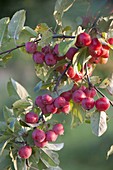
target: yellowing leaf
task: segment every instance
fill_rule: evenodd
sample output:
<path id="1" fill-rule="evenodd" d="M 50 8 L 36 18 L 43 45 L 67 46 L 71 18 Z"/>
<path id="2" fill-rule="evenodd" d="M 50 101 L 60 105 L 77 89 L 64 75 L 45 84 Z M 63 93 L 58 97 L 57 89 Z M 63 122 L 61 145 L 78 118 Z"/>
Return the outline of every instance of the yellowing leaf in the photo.
<path id="1" fill-rule="evenodd" d="M 109 80 L 109 85 L 107 87 L 108 92 L 112 95 L 113 95 L 113 73 L 111 77 Z"/>
<path id="2" fill-rule="evenodd" d="M 107 87 L 108 86 L 110 82 L 108 78 L 106 78 L 106 80 L 105 78 L 99 86 L 99 88 L 103 88 L 103 89 Z"/>

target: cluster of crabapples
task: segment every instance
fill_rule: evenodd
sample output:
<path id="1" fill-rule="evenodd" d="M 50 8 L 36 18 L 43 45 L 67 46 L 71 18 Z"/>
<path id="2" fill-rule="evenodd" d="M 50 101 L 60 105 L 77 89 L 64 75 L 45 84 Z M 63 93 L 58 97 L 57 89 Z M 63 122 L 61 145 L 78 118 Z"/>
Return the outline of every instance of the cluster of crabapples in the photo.
<path id="1" fill-rule="evenodd" d="M 64 92 L 54 99 L 50 94 L 45 94 L 41 96 L 37 96 L 35 100 L 35 104 L 41 111 L 43 115 L 50 114 L 58 114 L 63 112 L 63 113 L 67 114 L 70 112 L 71 108 L 70 101 L 74 103 L 80 104 L 84 111 L 85 110 L 89 110 L 94 108 L 95 107 L 99 112 L 101 111 L 105 111 L 110 108 L 110 103 L 108 99 L 106 97 L 102 97 L 97 99 L 94 98 L 97 96 L 97 92 L 94 87 L 90 87 L 80 86 L 75 83 L 78 82 L 84 77 L 84 73 L 83 73 L 85 68 L 82 68 L 79 74 L 75 72 L 73 66 L 69 66 L 67 70 L 66 69 L 69 61 L 72 61 L 75 54 L 82 48 L 87 48 L 88 53 L 91 57 L 87 63 L 87 67 L 90 69 L 89 76 L 92 74 L 92 64 L 99 64 L 97 63 L 103 64 L 107 63 L 109 57 L 109 53 L 110 45 L 113 45 L 113 38 L 111 38 L 107 39 L 105 43 L 102 44 L 98 38 L 96 37 L 92 38 L 90 35 L 85 32 L 83 32 L 78 35 L 74 46 L 69 48 L 68 52 L 63 56 L 59 56 L 58 44 L 57 44 L 52 48 L 51 49 L 50 45 L 43 47 L 40 52 L 37 49 L 37 43 L 35 42 L 28 42 L 25 44 L 25 48 L 27 52 L 33 55 L 33 59 L 36 64 L 43 64 L 45 63 L 46 65 L 51 67 L 56 65 L 59 60 L 65 59 L 68 62 L 64 66 L 62 66 L 55 69 L 62 74 L 65 70 L 66 70 L 66 71 L 65 75 L 74 81 L 74 85 L 71 90 Z M 48 142 L 55 142 L 58 136 L 58 135 L 62 135 L 64 132 L 64 128 L 62 124 L 59 123 L 54 125 L 51 129 L 45 131 L 45 130 L 38 128 L 38 127 L 33 130 L 32 134 L 32 138 L 36 147 L 42 148 L 46 146 Z M 20 157 L 24 159 L 28 159 L 31 156 L 32 152 L 32 147 L 26 144 L 19 149 L 18 153 Z M 25 115 L 25 121 L 26 123 L 35 124 L 39 122 L 39 118 L 37 113 L 31 112 L 30 112 Z"/>
<path id="2" fill-rule="evenodd" d="M 58 123 L 53 125 L 52 129 L 47 130 L 45 131 L 42 129 L 38 128 L 38 127 L 33 130 L 32 134 L 32 138 L 34 142 L 34 145 L 39 148 L 41 148 L 45 147 L 48 143 L 49 142 L 55 142 L 57 139 L 59 135 L 63 135 L 64 133 L 64 128 L 62 124 L 60 123 Z M 18 152 L 19 156 L 23 159 L 27 159 L 31 156 L 32 152 L 32 147 L 26 144 L 27 145 L 25 145 L 21 147 L 20 148 Z M 39 119 L 38 114 L 33 112 L 30 112 L 25 115 L 25 122 L 28 123 L 33 124 L 38 123 Z"/>

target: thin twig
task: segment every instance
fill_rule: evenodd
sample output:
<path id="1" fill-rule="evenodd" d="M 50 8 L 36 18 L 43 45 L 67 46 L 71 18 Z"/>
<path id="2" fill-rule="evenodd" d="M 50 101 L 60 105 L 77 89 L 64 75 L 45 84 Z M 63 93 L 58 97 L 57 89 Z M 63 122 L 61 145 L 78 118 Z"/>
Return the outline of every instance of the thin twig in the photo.
<path id="1" fill-rule="evenodd" d="M 67 66 L 66 67 L 66 68 L 63 72 L 59 77 L 54 88 L 54 92 L 55 90 L 57 93 L 57 89 L 60 83 L 60 82 L 68 69 L 72 63 L 73 62 L 69 62 Z"/>

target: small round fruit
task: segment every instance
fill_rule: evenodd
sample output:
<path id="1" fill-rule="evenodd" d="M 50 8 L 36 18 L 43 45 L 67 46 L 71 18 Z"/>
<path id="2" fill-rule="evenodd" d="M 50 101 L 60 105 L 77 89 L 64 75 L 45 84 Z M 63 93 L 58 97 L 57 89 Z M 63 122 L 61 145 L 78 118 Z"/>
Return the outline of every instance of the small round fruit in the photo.
<path id="1" fill-rule="evenodd" d="M 72 60 L 74 56 L 78 51 L 78 49 L 74 47 L 73 47 L 69 48 L 69 49 L 65 55 L 65 57 L 69 59 L 70 60 Z"/>
<path id="2" fill-rule="evenodd" d="M 55 114 L 56 113 L 58 109 L 53 105 L 55 104 L 49 104 L 51 105 L 47 105 L 46 108 L 47 112 L 50 113 Z"/>
<path id="3" fill-rule="evenodd" d="M 62 124 L 58 123 L 59 124 L 55 124 L 52 129 L 57 135 L 63 135 L 64 133 L 64 128 Z"/>
<path id="4" fill-rule="evenodd" d="M 45 147 L 48 143 L 49 142 L 45 140 L 42 142 L 34 141 L 34 143 L 37 147 L 41 148 Z"/>
<path id="5" fill-rule="evenodd" d="M 61 109 L 61 111 L 66 114 L 68 114 L 70 111 L 70 104 L 67 100 L 65 104 Z"/>
<path id="6" fill-rule="evenodd" d="M 35 103 L 38 107 L 43 108 L 44 106 L 43 102 L 42 101 L 42 96 L 37 96 L 35 100 Z"/>
<path id="7" fill-rule="evenodd" d="M 79 103 L 82 102 L 83 99 L 87 97 L 86 96 L 85 93 L 81 90 L 77 90 L 73 93 L 72 98 L 75 103 Z"/>
<path id="8" fill-rule="evenodd" d="M 108 41 L 110 45 L 113 45 L 113 38 L 109 38 Z"/>
<path id="9" fill-rule="evenodd" d="M 89 50 L 92 51 L 96 51 L 101 49 L 102 47 L 102 45 L 98 39 L 99 38 L 93 38 L 90 45 L 89 46 Z"/>
<path id="10" fill-rule="evenodd" d="M 97 109 L 97 110 L 101 111 L 105 111 L 109 109 L 110 105 L 110 104 L 109 100 L 105 97 L 101 97 L 103 98 L 100 98 L 95 101 L 95 105 Z"/>
<path id="11" fill-rule="evenodd" d="M 75 46 L 80 47 L 89 46 L 91 42 L 91 38 L 90 35 L 85 32 L 82 33 L 80 33 L 77 37 L 77 39 L 75 45 Z"/>
<path id="12" fill-rule="evenodd" d="M 95 104 L 94 99 L 90 97 L 87 97 L 83 99 L 81 104 L 82 106 L 85 110 L 89 110 L 93 108 Z"/>
<path id="13" fill-rule="evenodd" d="M 38 115 L 37 114 L 33 112 L 30 112 L 25 115 L 25 120 L 28 124 L 29 123 L 33 124 L 38 122 Z"/>
<path id="14" fill-rule="evenodd" d="M 19 149 L 18 153 L 21 158 L 23 159 L 27 159 L 31 156 L 32 152 L 32 148 L 30 146 L 26 145 L 24 146 L 23 146 Z"/>
<path id="15" fill-rule="evenodd" d="M 95 98 L 93 97 L 95 97 L 97 93 L 95 89 L 96 88 L 90 88 L 92 89 L 86 88 L 84 91 L 87 97 Z"/>
<path id="16" fill-rule="evenodd" d="M 32 54 L 36 52 L 37 48 L 37 44 L 33 42 L 28 42 L 26 43 L 25 44 L 25 48 L 27 52 Z"/>
<path id="17" fill-rule="evenodd" d="M 57 62 L 57 61 L 54 55 L 50 53 L 49 53 L 45 55 L 45 63 L 49 66 L 54 66 Z"/>
<path id="18" fill-rule="evenodd" d="M 44 54 L 42 52 L 38 52 L 38 51 L 33 54 L 33 59 L 36 64 L 42 64 L 44 61 Z"/>
<path id="19" fill-rule="evenodd" d="M 48 94 L 44 94 L 43 96 L 42 94 L 42 101 L 44 105 L 51 104 L 53 102 L 53 98 Z"/>
<path id="20" fill-rule="evenodd" d="M 32 134 L 32 138 L 35 140 L 39 142 L 43 142 L 45 140 L 46 136 L 44 131 L 40 129 L 35 129 Z"/>
<path id="21" fill-rule="evenodd" d="M 51 142 L 55 142 L 58 136 L 53 130 L 50 130 L 46 132 L 46 141 Z"/>
<path id="22" fill-rule="evenodd" d="M 67 71 L 67 76 L 68 74 L 69 78 L 72 78 L 70 79 L 74 78 L 75 74 L 75 72 L 72 66 L 70 66 Z"/>
<path id="23" fill-rule="evenodd" d="M 101 56 L 99 63 L 102 64 L 106 64 L 108 62 L 108 58 L 102 58 Z"/>
<path id="24" fill-rule="evenodd" d="M 60 96 L 65 98 L 66 101 L 70 101 L 72 97 L 72 94 L 71 89 L 70 91 L 66 91 L 61 94 Z"/>
<path id="25" fill-rule="evenodd" d="M 56 98 L 54 102 L 54 105 L 58 108 L 60 108 L 64 106 L 66 102 L 65 98 L 60 96 Z"/>

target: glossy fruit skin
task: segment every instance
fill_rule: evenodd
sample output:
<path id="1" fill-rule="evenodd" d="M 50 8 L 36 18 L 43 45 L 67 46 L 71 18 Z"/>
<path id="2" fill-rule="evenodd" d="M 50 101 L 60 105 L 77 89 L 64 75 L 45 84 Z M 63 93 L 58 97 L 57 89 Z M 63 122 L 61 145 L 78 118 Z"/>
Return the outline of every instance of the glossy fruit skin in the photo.
<path id="1" fill-rule="evenodd" d="M 75 103 L 79 103 L 82 102 L 83 99 L 87 97 L 86 96 L 85 93 L 81 90 L 77 90 L 73 93 L 72 98 Z"/>
<path id="2" fill-rule="evenodd" d="M 90 35 L 85 32 L 82 33 L 80 33 L 77 37 L 77 39 L 75 45 L 75 46 L 80 47 L 89 46 L 91 42 L 91 38 Z"/>
<path id="3" fill-rule="evenodd" d="M 44 60 L 44 56 L 45 57 L 43 53 L 42 52 L 38 52 L 38 51 L 33 54 L 33 59 L 36 64 L 43 64 Z"/>
<path id="4" fill-rule="evenodd" d="M 64 128 L 62 124 L 60 122 L 59 124 L 55 124 L 52 129 L 57 135 L 63 135 L 64 133 Z"/>
<path id="5" fill-rule="evenodd" d="M 30 112 L 25 115 L 25 120 L 28 124 L 29 123 L 33 124 L 38 122 L 38 115 L 37 114 L 33 112 Z"/>
<path id="6" fill-rule="evenodd" d="M 87 97 L 95 98 L 93 97 L 95 97 L 97 93 L 95 89 L 94 88 L 88 89 L 90 88 L 86 88 L 84 91 Z"/>
<path id="7" fill-rule="evenodd" d="M 46 132 L 46 141 L 51 142 L 55 142 L 58 136 L 53 130 L 50 130 Z"/>
<path id="8" fill-rule="evenodd" d="M 95 105 L 97 109 L 97 110 L 101 111 L 105 111 L 109 109 L 110 105 L 110 104 L 109 100 L 105 97 L 101 97 L 103 98 L 100 98 L 95 101 Z"/>
<path id="9" fill-rule="evenodd" d="M 78 51 L 78 49 L 74 47 L 73 47 L 69 48 L 69 49 L 65 55 L 65 57 L 69 59 L 70 60 L 72 60 L 74 56 Z"/>
<path id="10" fill-rule="evenodd" d="M 37 96 L 35 100 L 35 104 L 39 107 L 41 108 L 45 107 L 42 100 L 42 96 Z"/>
<path id="11" fill-rule="evenodd" d="M 70 111 L 70 104 L 67 100 L 65 104 L 61 109 L 61 113 L 62 111 L 63 113 L 68 114 Z"/>
<path id="12" fill-rule="evenodd" d="M 57 62 L 57 61 L 54 55 L 50 53 L 49 53 L 45 55 L 45 63 L 49 66 L 54 66 Z"/>
<path id="13" fill-rule="evenodd" d="M 53 102 L 53 98 L 48 94 L 44 94 L 43 96 L 42 94 L 42 101 L 44 105 L 51 104 Z"/>
<path id="14" fill-rule="evenodd" d="M 37 48 L 37 44 L 33 42 L 28 42 L 26 43 L 25 44 L 25 48 L 27 52 L 32 54 L 36 52 Z"/>
<path id="15" fill-rule="evenodd" d="M 71 79 L 74 78 L 75 74 L 75 72 L 72 66 L 70 66 L 67 71 L 68 78 L 69 76 Z"/>
<path id="16" fill-rule="evenodd" d="M 65 98 L 66 101 L 70 101 L 72 97 L 72 92 L 70 91 L 65 91 L 67 92 L 63 92 L 60 96 Z"/>
<path id="17" fill-rule="evenodd" d="M 46 136 L 44 131 L 40 129 L 35 129 L 32 133 L 32 138 L 37 141 L 39 142 L 43 142 L 45 140 Z"/>
<path id="18" fill-rule="evenodd" d="M 94 99 L 90 97 L 87 97 L 83 99 L 81 104 L 82 106 L 85 110 L 89 110 L 93 108 L 95 104 Z"/>
<path id="19" fill-rule="evenodd" d="M 59 97 L 56 98 L 54 102 L 54 104 L 57 108 L 61 108 L 65 105 L 66 101 L 64 97 L 59 96 Z"/>
<path id="20" fill-rule="evenodd" d="M 53 103 L 51 104 L 46 106 L 46 109 L 48 113 L 50 113 L 55 114 L 57 111 L 58 110 L 57 107 L 55 107 Z"/>
<path id="21" fill-rule="evenodd" d="M 24 146 L 23 146 L 19 149 L 18 153 L 21 158 L 23 159 L 27 159 L 31 156 L 32 152 L 32 148 L 30 146 L 26 145 Z"/>
<path id="22" fill-rule="evenodd" d="M 113 38 L 109 38 L 108 41 L 109 44 L 112 45 L 113 45 Z"/>
<path id="23" fill-rule="evenodd" d="M 89 50 L 92 51 L 97 51 L 101 49 L 102 47 L 102 45 L 98 39 L 99 38 L 93 38 L 90 45 L 89 46 Z"/>
<path id="24" fill-rule="evenodd" d="M 34 141 L 34 143 L 37 147 L 41 148 L 45 147 L 48 143 L 49 142 L 45 140 L 42 142 Z"/>

